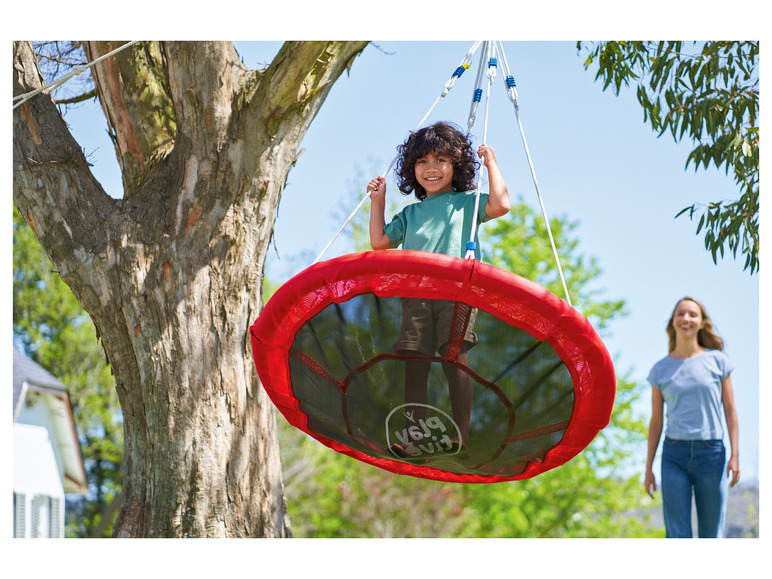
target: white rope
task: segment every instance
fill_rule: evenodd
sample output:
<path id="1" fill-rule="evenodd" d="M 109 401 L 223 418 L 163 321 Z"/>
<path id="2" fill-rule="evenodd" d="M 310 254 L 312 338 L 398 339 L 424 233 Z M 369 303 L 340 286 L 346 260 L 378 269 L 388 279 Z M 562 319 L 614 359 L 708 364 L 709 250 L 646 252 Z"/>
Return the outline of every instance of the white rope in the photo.
<path id="1" fill-rule="evenodd" d="M 75 66 L 67 73 L 58 79 L 33 91 L 14 97 L 13 102 L 20 101 L 12 106 L 15 109 L 25 102 L 41 92 L 48 92 L 62 85 L 75 76 L 79 75 L 87 69 L 93 66 L 102 60 L 107 58 L 141 41 L 132 41 L 84 65 Z"/>
<path id="2" fill-rule="evenodd" d="M 475 122 L 477 110 L 479 103 L 477 99 L 478 90 L 482 95 L 482 84 L 485 77 L 485 69 L 484 64 L 487 53 L 487 47 L 484 47 L 481 53 L 474 89 L 467 125 L 467 132 L 470 133 Z"/>
<path id="3" fill-rule="evenodd" d="M 487 72 L 488 81 L 484 117 L 483 137 L 482 144 L 486 144 L 487 140 L 487 134 L 489 113 L 490 91 L 496 75 L 496 65 L 494 64 L 495 52 L 495 44 L 490 42 L 486 42 L 488 67 Z M 477 222 L 479 213 L 479 205 L 483 172 L 481 168 L 480 176 L 476 190 L 476 196 L 471 229 L 470 239 L 467 245 L 468 248 L 465 257 L 467 259 L 475 259 L 476 255 L 475 247 L 476 247 Z"/>
<path id="4" fill-rule="evenodd" d="M 549 221 L 538 184 L 532 160 L 527 143 L 519 113 L 518 98 L 516 88 L 507 84 L 507 93 L 514 106 L 516 118 L 535 188 L 545 223 L 552 249 L 568 304 L 572 305 L 568 290 L 549 223 Z M 499 49 L 504 67 L 504 72 L 507 77 L 511 77 L 507 61 L 500 41 L 498 41 Z"/>
<path id="5" fill-rule="evenodd" d="M 476 41 L 467 53 L 459 66 L 454 72 L 450 79 L 446 83 L 441 93 L 418 124 L 414 130 L 415 131 L 421 128 L 441 99 L 444 98 L 453 87 L 456 79 L 460 77 L 464 70 L 468 69 L 472 58 L 482 41 Z M 312 265 L 316 264 L 322 257 L 351 221 L 367 200 L 371 197 L 372 190 L 368 190 L 363 198 L 354 210 L 312 263 Z M 385 177 L 395 164 L 400 155 L 396 155 L 380 177 Z"/>
<path id="6" fill-rule="evenodd" d="M 471 60 L 482 41 L 476 41 L 467 53 L 459 66 L 459 68 L 468 69 L 471 64 Z M 447 82 L 440 96 L 440 97 L 444 97 L 454 85 L 457 78 L 458 78 L 462 75 L 458 74 L 459 69 L 457 69 Z"/>

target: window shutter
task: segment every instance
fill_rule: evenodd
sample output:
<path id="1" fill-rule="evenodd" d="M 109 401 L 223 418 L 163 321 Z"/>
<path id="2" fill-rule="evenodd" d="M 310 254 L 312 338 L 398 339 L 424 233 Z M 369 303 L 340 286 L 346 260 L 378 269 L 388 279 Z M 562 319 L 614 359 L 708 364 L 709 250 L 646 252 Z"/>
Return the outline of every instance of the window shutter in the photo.
<path id="1" fill-rule="evenodd" d="M 30 531 L 30 538 L 38 538 L 40 529 L 40 509 L 41 511 L 40 497 L 36 495 L 32 497 L 31 504 Z"/>
<path id="2" fill-rule="evenodd" d="M 30 536 L 33 538 L 48 538 L 55 536 L 51 527 L 53 515 L 52 512 L 52 498 L 44 495 L 37 495 L 32 499 L 31 520 L 31 531 Z"/>
<path id="3" fill-rule="evenodd" d="M 61 499 L 58 497 L 51 497 L 50 514 L 50 534 L 51 538 L 62 538 L 63 536 L 61 508 Z"/>
<path id="4" fill-rule="evenodd" d="M 26 495 L 14 493 L 14 537 L 22 538 L 26 538 Z"/>

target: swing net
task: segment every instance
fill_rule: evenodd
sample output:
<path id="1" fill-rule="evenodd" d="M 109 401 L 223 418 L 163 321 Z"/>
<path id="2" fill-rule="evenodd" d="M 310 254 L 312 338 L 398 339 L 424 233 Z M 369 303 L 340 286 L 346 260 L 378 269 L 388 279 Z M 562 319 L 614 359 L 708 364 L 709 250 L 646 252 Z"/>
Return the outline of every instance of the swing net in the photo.
<path id="1" fill-rule="evenodd" d="M 251 329 L 252 348 L 259 376 L 270 397 L 289 422 L 328 447 L 362 461 L 396 473 L 452 482 L 495 482 L 528 478 L 565 463 L 588 445 L 609 419 L 615 391 L 614 369 L 604 345 L 586 319 L 550 292 L 520 277 L 476 261 L 416 251 L 401 250 L 352 254 L 315 264 L 286 283 L 275 293 Z M 447 349 L 433 354 L 398 352 L 394 349 L 403 315 L 402 297 L 450 301 L 453 306 Z M 453 406 L 451 389 L 455 381 L 470 384 L 472 393 L 468 408 Z M 428 368 L 425 393 L 421 401 L 406 400 L 406 382 L 423 377 Z M 472 317 L 477 343 L 463 356 L 463 340 Z"/>

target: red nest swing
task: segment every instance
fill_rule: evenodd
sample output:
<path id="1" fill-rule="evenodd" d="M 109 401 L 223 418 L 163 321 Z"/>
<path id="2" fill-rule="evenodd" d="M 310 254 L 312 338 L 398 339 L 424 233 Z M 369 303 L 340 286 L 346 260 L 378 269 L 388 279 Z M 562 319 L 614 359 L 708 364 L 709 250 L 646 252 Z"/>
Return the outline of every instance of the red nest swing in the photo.
<path id="1" fill-rule="evenodd" d="M 477 261 L 415 251 L 400 250 L 352 254 L 313 265 L 284 284 L 270 300 L 250 330 L 257 372 L 270 398 L 290 423 L 333 450 L 392 472 L 438 480 L 469 483 L 494 482 L 529 478 L 565 463 L 585 448 L 609 421 L 615 393 L 615 374 L 608 352 L 589 322 L 564 301 L 528 280 Z M 395 457 L 391 443 L 406 438 L 403 423 L 395 419 L 404 403 L 403 379 L 406 357 L 392 352 L 401 316 L 401 296 L 451 300 L 479 309 L 475 330 L 480 343 L 469 352 L 465 370 L 473 379 L 474 399 L 467 451 L 447 452 L 437 441 L 454 427 L 445 378 L 439 368 L 443 363 L 457 364 L 458 348 L 449 347 L 444 357 L 431 357 L 433 371 L 429 380 L 429 405 L 434 415 L 415 427 L 416 456 Z"/>
<path id="2" fill-rule="evenodd" d="M 258 376 L 272 401 L 290 423 L 335 451 L 395 473 L 451 482 L 486 483 L 530 478 L 565 463 L 583 450 L 609 421 L 616 390 L 615 371 L 605 346 L 588 321 L 566 302 L 531 281 L 477 261 L 418 251 L 401 250 L 357 253 L 315 264 L 291 279 L 275 293 L 249 331 Z M 402 317 L 402 297 L 455 302 L 447 350 L 441 355 L 406 354 L 394 351 Z M 448 367 L 472 384 L 471 414 L 458 421 L 449 393 Z M 497 49 L 507 71 L 507 92 L 514 106 L 523 141 L 514 82 L 500 43 L 484 43 L 483 54 L 488 57 L 488 91 L 495 75 Z M 407 402 L 405 382 L 411 362 L 429 367 L 424 403 Z M 478 310 L 473 326 L 479 343 L 460 358 L 463 340 L 473 307 Z M 464 72 L 481 42 L 476 42 L 447 83 L 440 99 Z M 470 116 L 470 130 L 481 89 L 484 61 L 481 57 L 478 87 Z M 344 226 L 364 203 L 365 197 Z"/>

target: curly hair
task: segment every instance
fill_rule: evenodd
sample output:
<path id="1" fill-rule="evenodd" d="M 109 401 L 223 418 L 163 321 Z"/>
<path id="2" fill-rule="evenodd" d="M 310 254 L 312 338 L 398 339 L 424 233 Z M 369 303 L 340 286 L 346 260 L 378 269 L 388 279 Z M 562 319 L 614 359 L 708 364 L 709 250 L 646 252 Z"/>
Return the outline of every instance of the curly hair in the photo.
<path id="1" fill-rule="evenodd" d="M 703 321 L 703 325 L 698 334 L 698 343 L 701 347 L 717 350 L 723 350 L 724 346 L 723 340 L 714 329 L 713 324 L 704 307 L 699 301 L 691 297 L 686 296 L 679 300 L 674 308 L 666 327 L 669 341 L 669 348 L 668 352 L 672 352 L 676 346 L 676 332 L 673 324 L 678 304 L 685 300 L 691 301 L 699 307 Z"/>
<path id="2" fill-rule="evenodd" d="M 409 195 L 414 192 L 417 199 L 422 200 L 427 196 L 425 188 L 419 184 L 415 176 L 415 164 L 418 159 L 433 153 L 450 158 L 453 166 L 453 175 L 452 186 L 454 191 L 467 191 L 476 188 L 476 172 L 480 164 L 475 158 L 470 140 L 455 125 L 445 122 L 438 122 L 430 126 L 411 133 L 407 140 L 398 147 L 398 158 L 395 172 L 398 187 L 403 195 Z"/>

